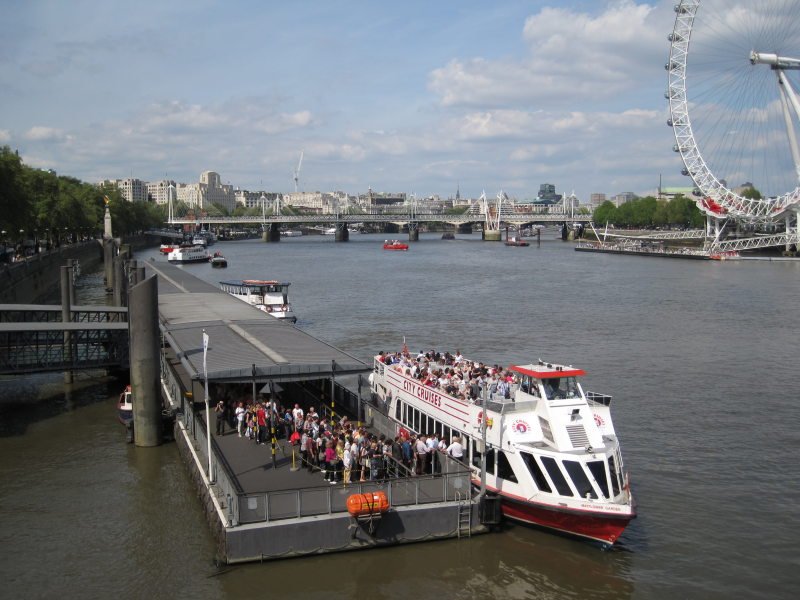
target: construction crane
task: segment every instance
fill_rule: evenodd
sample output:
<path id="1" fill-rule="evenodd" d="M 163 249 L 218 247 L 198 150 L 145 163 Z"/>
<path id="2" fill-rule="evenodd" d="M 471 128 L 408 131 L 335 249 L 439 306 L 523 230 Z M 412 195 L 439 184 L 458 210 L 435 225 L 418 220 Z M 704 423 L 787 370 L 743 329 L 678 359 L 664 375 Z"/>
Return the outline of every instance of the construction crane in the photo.
<path id="1" fill-rule="evenodd" d="M 301 151 L 299 161 L 293 177 L 295 186 L 295 194 L 298 190 L 298 184 L 299 176 L 303 158 L 303 151 Z"/>

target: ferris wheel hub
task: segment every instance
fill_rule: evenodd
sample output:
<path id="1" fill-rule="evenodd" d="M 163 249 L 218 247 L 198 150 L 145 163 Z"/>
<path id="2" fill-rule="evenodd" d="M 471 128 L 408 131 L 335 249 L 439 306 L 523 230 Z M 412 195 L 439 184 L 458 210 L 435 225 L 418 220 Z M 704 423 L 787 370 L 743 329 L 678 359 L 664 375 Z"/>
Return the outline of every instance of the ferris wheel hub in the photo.
<path id="1" fill-rule="evenodd" d="M 751 51 L 750 56 L 750 60 L 751 64 L 764 64 L 769 65 L 774 69 L 800 69 L 800 59 L 780 56 L 774 53 L 760 53 L 755 51 Z"/>

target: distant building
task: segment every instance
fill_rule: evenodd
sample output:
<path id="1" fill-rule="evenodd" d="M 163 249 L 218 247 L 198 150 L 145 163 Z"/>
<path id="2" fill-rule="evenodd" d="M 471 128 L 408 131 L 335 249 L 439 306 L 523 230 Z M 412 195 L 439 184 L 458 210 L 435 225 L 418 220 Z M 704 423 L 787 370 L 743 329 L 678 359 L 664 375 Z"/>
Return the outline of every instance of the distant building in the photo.
<path id="1" fill-rule="evenodd" d="M 590 200 L 589 207 L 592 211 L 596 209 L 606 201 L 606 193 L 592 193 L 590 196 Z"/>
<path id="2" fill-rule="evenodd" d="M 215 204 L 219 205 L 230 211 L 234 210 L 236 202 L 233 186 L 226 184 L 222 184 L 218 173 L 211 171 L 206 171 L 201 174 L 199 183 L 191 184 L 178 184 L 176 191 L 177 199 L 190 207 L 200 209 L 207 209 Z"/>
<path id="3" fill-rule="evenodd" d="M 154 183 L 146 183 L 147 197 L 149 201 L 161 205 L 169 203 L 169 189 L 171 185 L 173 189 L 173 200 L 176 200 L 175 191 L 177 187 L 175 182 L 171 180 L 164 180 Z"/>
<path id="4" fill-rule="evenodd" d="M 129 178 L 128 179 L 106 180 L 101 181 L 101 185 L 114 186 L 119 189 L 123 198 L 129 202 L 146 202 L 148 198 L 147 184 L 139 179 Z"/>
<path id="5" fill-rule="evenodd" d="M 673 200 L 676 196 L 681 195 L 688 198 L 694 198 L 694 187 L 662 187 L 660 193 L 661 198 L 668 200 Z"/>
<path id="6" fill-rule="evenodd" d="M 637 198 L 636 194 L 632 192 L 623 192 L 612 197 L 611 200 L 617 208 L 623 204 L 631 201 Z"/>
<path id="7" fill-rule="evenodd" d="M 407 198 L 405 193 L 396 194 L 388 193 L 376 193 L 369 187 L 367 194 L 359 196 L 359 203 L 366 207 L 373 206 L 401 205 L 405 203 Z"/>
<path id="8" fill-rule="evenodd" d="M 555 185 L 546 183 L 540 185 L 539 191 L 537 199 L 537 203 L 544 204 L 556 204 L 562 200 L 562 195 L 555 193 Z"/>

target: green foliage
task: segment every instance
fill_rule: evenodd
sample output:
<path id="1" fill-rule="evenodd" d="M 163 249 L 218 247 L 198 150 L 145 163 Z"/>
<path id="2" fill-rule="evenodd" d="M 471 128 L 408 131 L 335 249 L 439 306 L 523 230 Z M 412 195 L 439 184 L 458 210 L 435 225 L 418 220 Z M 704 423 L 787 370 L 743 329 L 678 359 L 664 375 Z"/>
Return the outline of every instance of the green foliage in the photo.
<path id="1" fill-rule="evenodd" d="M 697 228 L 704 226 L 704 219 L 694 201 L 681 195 L 677 195 L 674 199 L 668 201 L 664 200 L 659 200 L 651 196 L 636 199 L 616 207 L 611 201 L 607 201 L 596 208 L 593 214 L 593 221 L 599 225 L 608 223 L 623 227 L 647 227 L 676 226 Z"/>
<path id="2" fill-rule="evenodd" d="M 464 206 L 456 207 L 445 210 L 443 214 L 450 215 L 458 215 L 465 214 L 469 210 L 470 206 L 466 205 Z"/>
<path id="3" fill-rule="evenodd" d="M 764 198 L 763 197 L 760 191 L 753 187 L 748 187 L 743 190 L 741 195 L 746 198 L 759 200 Z"/>
<path id="4" fill-rule="evenodd" d="M 7 231 L 9 239 L 36 237 L 56 242 L 78 235 L 96 235 L 103 231 L 106 200 L 111 214 L 114 235 L 123 235 L 162 226 L 166 216 L 164 207 L 148 203 L 130 203 L 124 200 L 117 186 L 100 186 L 86 183 L 69 176 L 58 176 L 51 172 L 25 166 L 14 152 L 5 146 L 0 149 L 0 202 L 4 210 L 0 212 L 0 229 Z"/>

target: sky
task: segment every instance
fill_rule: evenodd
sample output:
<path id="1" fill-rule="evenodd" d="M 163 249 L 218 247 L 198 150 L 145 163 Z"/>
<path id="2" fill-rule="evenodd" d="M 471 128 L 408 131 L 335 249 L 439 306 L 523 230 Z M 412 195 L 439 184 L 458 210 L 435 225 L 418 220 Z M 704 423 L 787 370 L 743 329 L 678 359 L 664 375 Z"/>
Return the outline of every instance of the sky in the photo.
<path id="1" fill-rule="evenodd" d="M 0 143 L 18 151 L 25 164 L 90 181 L 130 178 L 196 183 L 202 171 L 217 171 L 224 182 L 250 191 L 294 192 L 293 174 L 303 153 L 298 186 L 299 191 L 388 192 L 453 197 L 458 189 L 462 197 L 493 196 L 502 190 L 512 198 L 534 198 L 543 183 L 555 184 L 558 193 L 575 193 L 585 203 L 592 192 L 653 194 L 662 176 L 664 186 L 689 186 L 668 125 L 665 69 L 676 1 L 598 0 L 494 1 L 259 1 L 171 0 L 124 2 L 113 0 L 0 0 Z"/>

